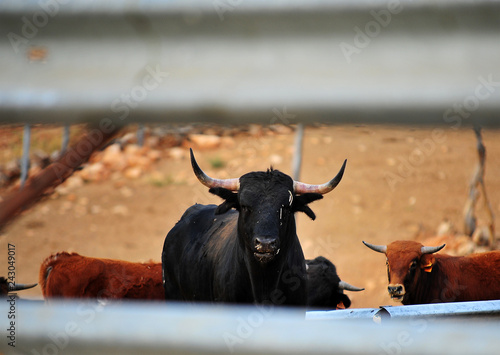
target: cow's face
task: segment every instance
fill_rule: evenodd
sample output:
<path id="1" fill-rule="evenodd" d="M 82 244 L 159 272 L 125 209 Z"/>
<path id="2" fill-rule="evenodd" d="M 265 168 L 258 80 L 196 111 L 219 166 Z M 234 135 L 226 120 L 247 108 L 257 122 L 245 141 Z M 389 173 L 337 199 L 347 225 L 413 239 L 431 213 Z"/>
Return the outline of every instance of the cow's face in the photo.
<path id="1" fill-rule="evenodd" d="M 408 241 L 403 243 L 397 241 L 388 245 L 386 254 L 387 258 L 386 261 L 388 276 L 388 292 L 393 300 L 402 302 L 404 298 L 414 291 L 419 282 L 422 272 L 426 266 L 427 259 L 421 252 L 422 245 L 420 243 Z M 433 258 L 433 255 L 425 255 Z"/>
<path id="2" fill-rule="evenodd" d="M 434 262 L 434 257 L 432 254 L 443 248 L 444 244 L 438 247 L 425 247 L 420 243 L 413 241 L 396 241 L 386 246 L 375 246 L 364 242 L 367 246 L 376 251 L 385 253 L 388 277 L 388 292 L 393 300 L 401 302 L 405 304 L 411 296 L 415 293 L 422 278 L 425 277 L 425 273 L 431 273 Z"/>
<path id="3" fill-rule="evenodd" d="M 308 184 L 293 180 L 288 176 L 276 170 L 271 169 L 266 172 L 254 172 L 246 174 L 238 179 L 214 179 L 203 172 L 196 161 L 192 150 L 190 150 L 191 162 L 194 172 L 201 183 L 210 188 L 210 192 L 219 196 L 226 200 L 216 209 L 216 214 L 222 214 L 233 208 L 240 212 L 238 220 L 238 233 L 241 243 L 245 248 L 247 255 L 251 254 L 262 266 L 274 260 L 281 250 L 287 247 L 288 243 L 296 239 L 295 224 L 293 213 L 300 211 L 305 213 L 314 220 L 315 216 L 307 204 L 318 199 L 335 188 L 341 180 L 346 166 L 346 159 L 335 177 L 326 183 L 318 185 Z M 296 254 L 300 251 L 296 249 Z"/>
<path id="4" fill-rule="evenodd" d="M 263 266 L 275 260 L 282 249 L 286 250 L 290 242 L 295 236 L 295 227 L 294 212 L 303 211 L 314 219 L 314 214 L 307 205 L 310 202 L 322 198 L 322 194 L 308 193 L 301 195 L 296 195 L 293 191 L 293 180 L 288 176 L 276 170 L 271 169 L 266 172 L 254 172 L 243 175 L 240 179 L 240 187 L 237 193 L 232 192 L 222 188 L 212 188 L 211 192 L 225 199 L 224 203 L 219 206 L 216 213 L 224 213 L 233 207 L 239 211 L 238 226 L 238 233 L 240 241 L 247 253 Z"/>
<path id="5" fill-rule="evenodd" d="M 337 273 L 335 265 L 324 257 L 320 256 L 310 260 L 306 260 L 306 266 L 308 282 L 308 305 L 312 308 L 333 308 L 340 309 L 349 308 L 351 304 L 349 297 L 344 294 L 344 290 L 353 291 L 361 291 L 365 289 L 353 286 L 341 280 Z"/>

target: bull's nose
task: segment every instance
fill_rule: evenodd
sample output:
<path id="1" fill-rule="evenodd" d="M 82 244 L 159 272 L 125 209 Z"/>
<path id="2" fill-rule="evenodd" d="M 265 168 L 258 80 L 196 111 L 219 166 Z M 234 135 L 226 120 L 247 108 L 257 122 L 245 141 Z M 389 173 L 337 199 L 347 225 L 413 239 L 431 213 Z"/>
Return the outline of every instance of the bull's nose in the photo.
<path id="1" fill-rule="evenodd" d="M 392 294 L 397 294 L 401 293 L 402 289 L 402 286 L 400 285 L 396 286 L 388 286 L 388 292 Z"/>
<path id="2" fill-rule="evenodd" d="M 388 287 L 388 291 L 392 299 L 396 300 L 397 301 L 401 301 L 403 298 L 405 294 L 405 289 L 403 285 L 399 284 L 394 284 L 396 285 L 389 285 Z"/>
<path id="3" fill-rule="evenodd" d="M 258 236 L 258 237 L 255 238 L 254 243 L 255 248 L 256 252 L 261 253 L 267 253 L 274 254 L 278 252 L 276 251 L 279 251 L 278 243 L 276 238 Z"/>

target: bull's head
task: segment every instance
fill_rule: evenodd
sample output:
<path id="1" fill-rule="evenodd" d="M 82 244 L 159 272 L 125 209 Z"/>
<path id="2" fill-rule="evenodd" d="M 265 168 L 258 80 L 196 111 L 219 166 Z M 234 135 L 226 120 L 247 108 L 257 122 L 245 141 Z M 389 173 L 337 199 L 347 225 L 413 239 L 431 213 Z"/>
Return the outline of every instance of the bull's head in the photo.
<path id="1" fill-rule="evenodd" d="M 423 273 L 431 273 L 433 268 L 435 258 L 432 254 L 437 252 L 442 249 L 445 245 L 430 247 L 424 246 L 420 243 L 413 241 L 395 241 L 388 245 L 375 245 L 362 241 L 366 246 L 377 252 L 384 253 L 387 258 L 386 262 L 389 282 L 388 291 L 392 299 L 406 304 L 408 300 L 416 291 L 419 280 L 423 277 Z"/>
<path id="2" fill-rule="evenodd" d="M 308 305 L 310 308 L 335 309 L 345 309 L 350 307 L 351 303 L 350 299 L 343 290 L 359 292 L 364 290 L 364 288 L 359 288 L 341 280 L 337 273 L 335 265 L 329 260 L 321 256 L 311 260 L 306 260 L 306 268 L 308 280 Z"/>
<path id="3" fill-rule="evenodd" d="M 257 261 L 262 265 L 268 264 L 276 258 L 282 248 L 286 248 L 291 239 L 286 237 L 296 233 L 295 228 L 294 212 L 303 212 L 314 220 L 316 215 L 307 205 L 311 202 L 322 198 L 322 195 L 332 191 L 338 184 L 342 178 L 346 163 L 345 161 L 336 177 L 323 185 L 311 185 L 295 181 L 284 173 L 271 169 L 266 172 L 252 172 L 235 179 L 214 179 L 205 174 L 198 165 L 191 149 L 191 161 L 194 172 L 202 184 L 210 188 L 210 192 L 226 200 L 216 209 L 216 214 L 222 214 L 233 208 L 239 211 L 238 226 L 238 233 L 247 251 L 251 252 Z"/>
<path id="4" fill-rule="evenodd" d="M 3 277 L 0 277 L 0 295 L 4 296 L 8 294 L 9 292 L 13 292 L 31 288 L 35 287 L 38 283 L 31 284 L 25 285 L 27 284 L 19 284 L 9 283 L 7 279 Z"/>

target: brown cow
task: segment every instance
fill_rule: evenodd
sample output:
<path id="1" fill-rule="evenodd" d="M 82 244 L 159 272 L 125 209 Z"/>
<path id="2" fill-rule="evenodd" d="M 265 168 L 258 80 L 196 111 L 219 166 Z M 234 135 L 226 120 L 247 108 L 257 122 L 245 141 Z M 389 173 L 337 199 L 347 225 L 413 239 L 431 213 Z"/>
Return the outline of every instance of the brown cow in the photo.
<path id="1" fill-rule="evenodd" d="M 161 263 L 138 263 L 116 260 L 86 257 L 75 253 L 62 252 L 51 256 L 44 260 L 40 269 L 39 280 L 44 298 L 61 297 L 66 298 L 113 299 L 136 299 L 165 300 L 164 290 L 162 282 L 162 269 Z"/>
<path id="2" fill-rule="evenodd" d="M 362 241 L 366 246 L 375 251 L 386 254 L 387 260 L 387 265 L 389 282 L 388 291 L 393 299 L 401 302 L 405 305 L 441 302 L 452 302 L 490 300 L 500 299 L 500 251 L 495 251 L 454 257 L 446 254 L 433 254 L 443 248 L 445 244 L 435 247 L 427 247 L 415 241 L 396 241 L 386 246 L 374 245 Z"/>

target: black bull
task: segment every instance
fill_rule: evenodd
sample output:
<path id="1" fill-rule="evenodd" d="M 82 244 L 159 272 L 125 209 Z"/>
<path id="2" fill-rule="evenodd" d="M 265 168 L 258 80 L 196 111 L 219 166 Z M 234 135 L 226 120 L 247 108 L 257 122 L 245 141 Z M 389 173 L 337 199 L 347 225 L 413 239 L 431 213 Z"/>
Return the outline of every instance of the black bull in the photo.
<path id="1" fill-rule="evenodd" d="M 316 217 L 307 205 L 335 188 L 342 178 L 346 161 L 335 178 L 323 185 L 310 185 L 294 181 L 288 176 L 272 168 L 266 172 L 251 172 L 237 179 L 217 180 L 209 177 L 201 171 L 191 151 L 191 160 L 195 173 L 200 181 L 210 188 L 210 192 L 226 200 L 220 205 L 195 205 L 188 208 L 180 220 L 166 236 L 162 256 L 165 293 L 169 299 L 216 302 L 259 303 L 305 306 L 307 299 L 305 259 L 296 232 L 294 212 L 305 212 L 312 220 Z"/>

